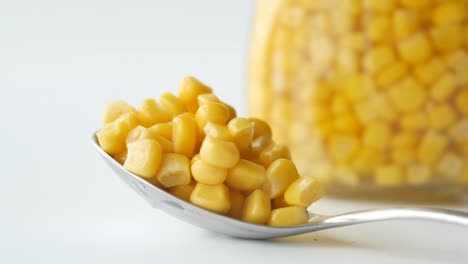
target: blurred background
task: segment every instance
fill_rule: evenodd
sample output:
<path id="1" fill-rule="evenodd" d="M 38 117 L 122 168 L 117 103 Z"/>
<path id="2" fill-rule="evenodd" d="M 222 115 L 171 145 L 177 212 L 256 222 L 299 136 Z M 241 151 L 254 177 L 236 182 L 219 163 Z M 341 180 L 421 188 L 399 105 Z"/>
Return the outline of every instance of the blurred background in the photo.
<path id="1" fill-rule="evenodd" d="M 260 261 L 275 263 L 291 262 L 291 257 L 298 261 L 324 260 L 340 263 L 348 260 L 387 263 L 462 263 L 462 249 L 467 241 L 457 234 L 461 230 L 449 226 L 435 239 L 428 230 L 441 227 L 430 223 L 408 230 L 402 222 L 392 224 L 394 235 L 379 241 L 382 225 L 372 225 L 308 235 L 277 241 L 246 241 L 219 236 L 181 222 L 153 209 L 119 180 L 100 158 L 91 144 L 91 134 L 100 127 L 103 108 L 107 102 L 121 98 L 135 105 L 145 98 L 158 95 L 165 91 L 176 91 L 179 82 L 185 75 L 193 75 L 214 88 L 219 97 L 233 105 L 241 116 L 246 116 L 245 93 L 246 59 L 254 2 L 246 0 L 238 1 L 200 0 L 196 1 L 102 0 L 64 1 L 0 0 L 0 139 L 1 180 L 0 185 L 0 263 L 156 263 L 194 262 L 195 256 L 206 263 L 234 263 Z M 340 201 L 339 206 L 330 199 L 316 203 L 321 213 L 334 213 L 370 207 L 368 203 L 356 204 Z"/>

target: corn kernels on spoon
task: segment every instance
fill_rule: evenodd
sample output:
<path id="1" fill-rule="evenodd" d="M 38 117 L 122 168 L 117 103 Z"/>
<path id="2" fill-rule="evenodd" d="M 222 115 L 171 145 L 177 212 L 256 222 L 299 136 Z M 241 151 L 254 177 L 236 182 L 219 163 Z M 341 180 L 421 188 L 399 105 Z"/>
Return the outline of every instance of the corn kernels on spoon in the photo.
<path id="1" fill-rule="evenodd" d="M 99 153 L 105 161 L 123 181 L 154 207 L 160 209 L 169 214 L 181 220 L 208 230 L 234 237 L 253 239 L 269 239 L 297 235 L 332 228 L 386 220 L 408 219 L 427 220 L 435 221 L 458 225 L 462 227 L 468 228 L 468 212 L 431 208 L 390 208 L 359 211 L 338 215 L 322 215 L 309 213 L 310 217 L 308 224 L 289 227 L 276 227 L 265 225 L 258 225 L 245 222 L 208 211 L 176 197 L 154 186 L 125 169 L 99 146 L 94 134 L 93 136 L 93 143 Z"/>

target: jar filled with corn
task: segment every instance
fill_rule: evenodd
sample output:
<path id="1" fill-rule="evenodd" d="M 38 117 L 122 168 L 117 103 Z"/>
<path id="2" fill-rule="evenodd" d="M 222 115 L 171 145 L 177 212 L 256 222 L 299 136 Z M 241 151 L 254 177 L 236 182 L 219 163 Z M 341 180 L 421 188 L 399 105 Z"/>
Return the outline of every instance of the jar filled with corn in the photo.
<path id="1" fill-rule="evenodd" d="M 292 157 L 301 174 L 317 176 L 325 186 L 329 194 L 364 195 L 368 197 L 388 196 L 465 197 L 468 193 L 468 0 L 258 0 L 249 57 L 249 111 L 252 116 L 265 119 L 272 126 L 276 142 L 289 145 Z"/>

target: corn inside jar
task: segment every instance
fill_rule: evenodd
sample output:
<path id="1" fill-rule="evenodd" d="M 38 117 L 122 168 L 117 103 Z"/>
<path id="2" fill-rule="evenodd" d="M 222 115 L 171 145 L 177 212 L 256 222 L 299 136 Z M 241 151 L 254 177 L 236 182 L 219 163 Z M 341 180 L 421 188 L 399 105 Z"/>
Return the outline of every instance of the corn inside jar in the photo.
<path id="1" fill-rule="evenodd" d="M 273 128 L 276 142 L 290 145 L 292 157 L 302 175 L 318 176 L 330 194 L 390 194 L 467 196 L 468 190 L 468 0 L 258 0 L 249 57 L 249 111 L 252 116 L 265 119 Z"/>

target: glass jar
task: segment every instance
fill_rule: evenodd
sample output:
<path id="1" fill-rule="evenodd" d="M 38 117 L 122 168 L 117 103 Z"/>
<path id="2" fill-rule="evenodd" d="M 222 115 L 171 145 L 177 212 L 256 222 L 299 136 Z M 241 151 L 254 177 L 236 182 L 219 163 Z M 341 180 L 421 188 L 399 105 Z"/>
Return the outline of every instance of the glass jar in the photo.
<path id="1" fill-rule="evenodd" d="M 330 194 L 371 195 L 421 195 L 435 197 L 441 195 L 460 197 L 468 194 L 468 0 L 262 0 L 258 0 L 249 60 L 249 111 L 252 116 L 266 119 L 274 129 L 275 142 L 289 144 L 292 156 L 302 174 L 319 177 Z"/>

